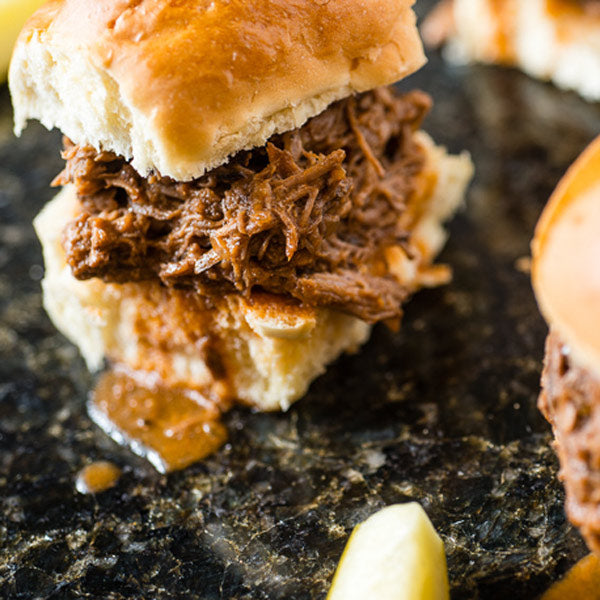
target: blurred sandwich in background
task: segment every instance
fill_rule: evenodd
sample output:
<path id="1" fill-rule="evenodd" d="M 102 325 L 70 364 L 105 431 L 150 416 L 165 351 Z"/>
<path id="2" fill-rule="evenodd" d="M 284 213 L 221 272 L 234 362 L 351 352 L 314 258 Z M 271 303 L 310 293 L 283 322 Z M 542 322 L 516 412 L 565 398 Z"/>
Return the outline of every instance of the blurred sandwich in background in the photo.
<path id="1" fill-rule="evenodd" d="M 600 0 L 442 0 L 430 14 L 423 25 L 422 31 L 425 42 L 431 46 L 445 45 L 445 55 L 453 62 L 477 61 L 518 67 L 533 77 L 552 82 L 564 89 L 574 90 L 589 101 L 600 101 Z"/>

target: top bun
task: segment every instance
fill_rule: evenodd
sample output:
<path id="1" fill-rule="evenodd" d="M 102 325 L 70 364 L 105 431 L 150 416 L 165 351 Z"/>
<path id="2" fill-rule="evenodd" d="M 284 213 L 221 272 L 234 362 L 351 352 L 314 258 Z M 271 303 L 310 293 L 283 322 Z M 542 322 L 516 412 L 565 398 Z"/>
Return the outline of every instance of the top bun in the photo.
<path id="1" fill-rule="evenodd" d="M 570 348 L 572 354 L 577 361 L 600 375 L 600 137 L 598 137 L 575 162 L 561 181 L 546 207 L 538 224 L 532 246 L 533 254 L 532 274 L 534 287 L 541 310 L 550 326 Z"/>
<path id="2" fill-rule="evenodd" d="M 20 133 L 29 118 L 38 118 L 47 128 L 58 127 L 77 144 L 87 144 L 122 155 L 143 175 L 153 171 L 178 180 L 190 180 L 227 161 L 235 152 L 264 144 L 272 134 L 296 128 L 338 99 L 396 81 L 419 68 L 425 60 L 409 0 L 51 0 L 29 20 L 18 39 L 10 68 L 9 79 L 15 114 L 15 133 Z"/>

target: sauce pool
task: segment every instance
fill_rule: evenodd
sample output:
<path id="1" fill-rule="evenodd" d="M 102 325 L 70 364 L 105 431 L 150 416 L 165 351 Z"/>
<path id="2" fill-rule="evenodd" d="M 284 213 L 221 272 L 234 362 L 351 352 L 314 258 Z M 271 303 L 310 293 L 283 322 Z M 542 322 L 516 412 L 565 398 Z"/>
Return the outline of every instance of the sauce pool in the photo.
<path id="1" fill-rule="evenodd" d="M 227 440 L 227 431 L 221 420 L 221 412 L 214 402 L 207 399 L 196 391 L 173 387 L 166 387 L 141 382 L 124 372 L 113 370 L 100 375 L 88 407 L 91 418 L 118 442 L 126 444 L 137 454 L 147 459 L 162 473 L 182 469 L 216 451 Z"/>
<path id="2" fill-rule="evenodd" d="M 76 483 L 76 489 L 83 494 L 95 494 L 106 490 L 114 486 L 117 482 L 121 475 L 121 471 L 117 466 L 110 462 L 106 461 L 97 461 L 81 469 L 77 476 Z"/>

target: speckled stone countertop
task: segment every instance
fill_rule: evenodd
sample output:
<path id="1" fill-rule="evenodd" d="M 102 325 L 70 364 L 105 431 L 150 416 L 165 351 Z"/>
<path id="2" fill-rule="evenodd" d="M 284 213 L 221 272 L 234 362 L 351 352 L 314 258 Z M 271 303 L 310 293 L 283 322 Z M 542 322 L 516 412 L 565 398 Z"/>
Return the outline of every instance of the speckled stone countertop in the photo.
<path id="1" fill-rule="evenodd" d="M 379 326 L 362 352 L 339 360 L 287 414 L 261 415 L 238 409 L 226 417 L 231 439 L 216 455 L 182 472 L 164 476 L 107 437 L 87 418 L 84 403 L 93 382 L 76 350 L 55 330 L 42 310 L 39 281 L 43 272 L 40 250 L 30 220 L 53 193 L 47 184 L 61 168 L 59 135 L 32 124 L 20 140 L 12 138 L 9 95 L 3 86 L 0 98 L 0 598 L 82 598 L 323 599 L 351 527 L 377 509 L 391 503 L 416 500 L 424 506 L 446 544 L 453 599 L 533 599 L 587 551 L 578 534 L 566 523 L 549 429 L 535 408 L 545 333 L 523 266 L 536 218 L 564 169 L 600 128 L 600 108 L 512 71 L 481 67 L 450 68 L 434 55 L 426 68 L 407 83 L 433 93 L 437 104 L 425 128 L 454 151 L 466 148 L 472 153 L 478 171 L 465 210 L 450 225 L 452 237 L 442 257 L 455 268 L 454 283 L 444 288 L 421 293 L 408 305 L 402 330 L 397 335 Z M 74 480 L 80 468 L 96 459 L 110 460 L 124 469 L 115 488 L 94 496 L 77 493 Z"/>

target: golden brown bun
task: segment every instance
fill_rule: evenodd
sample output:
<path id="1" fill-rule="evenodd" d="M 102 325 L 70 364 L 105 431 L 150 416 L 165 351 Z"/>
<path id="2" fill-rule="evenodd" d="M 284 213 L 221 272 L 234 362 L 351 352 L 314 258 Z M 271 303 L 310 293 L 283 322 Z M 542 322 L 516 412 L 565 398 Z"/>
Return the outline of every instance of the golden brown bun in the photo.
<path id="1" fill-rule="evenodd" d="M 51 0 L 27 23 L 17 43 L 8 77 L 15 111 L 15 132 L 20 133 L 29 118 L 37 118 L 48 128 L 56 126 L 77 143 L 113 151 L 131 160 L 141 174 L 154 170 L 178 180 L 189 180 L 224 162 L 236 151 L 262 145 L 272 134 L 296 128 L 337 99 L 398 80 L 419 68 L 425 62 L 410 0 L 182 0 L 175 2 L 168 0 Z"/>
<path id="2" fill-rule="evenodd" d="M 475 61 L 515 65 L 534 77 L 552 81 L 561 88 L 577 90 L 583 97 L 593 101 L 600 101 L 600 14 L 585 9 L 571 0 L 447 0 L 451 2 L 452 24 L 448 16 L 448 11 L 439 10 L 424 30 L 425 37 L 435 43 L 448 34 L 451 40 L 446 52 L 448 57 L 456 62 Z"/>
<path id="3" fill-rule="evenodd" d="M 600 136 L 585 151 L 571 167 L 558 186 L 545 209 L 537 226 L 532 248 L 533 253 L 532 278 L 539 305 L 550 326 L 569 347 L 577 362 L 600 375 Z"/>
<path id="4" fill-rule="evenodd" d="M 61 235 L 65 225 L 79 210 L 73 187 L 67 187 L 36 217 L 35 226 L 43 246 L 46 271 L 43 286 L 45 307 L 57 327 L 77 345 L 92 370 L 101 367 L 104 356 L 137 370 L 152 371 L 168 383 L 212 390 L 264 410 L 284 409 L 305 393 L 311 381 L 325 370 L 326 365 L 343 352 L 357 349 L 368 337 L 370 326 L 359 319 L 334 310 L 302 307 L 279 296 L 261 294 L 248 301 L 236 294 L 226 297 L 210 312 L 194 294 L 165 288 L 156 283 L 107 284 L 98 279 L 79 281 L 72 276 L 61 245 Z M 449 156 L 422 134 L 421 139 L 429 158 L 424 177 L 434 183 L 425 187 L 426 208 L 413 233 L 416 254 L 410 258 L 399 248 L 391 248 L 388 258 L 393 274 L 411 290 L 444 282 L 448 272 L 430 264 L 446 239 L 442 224 L 455 210 L 462 200 L 465 188 L 472 175 L 472 165 L 467 155 Z M 211 340 L 210 354 L 224 367 L 220 377 L 206 364 L 202 348 L 206 337 Z"/>

